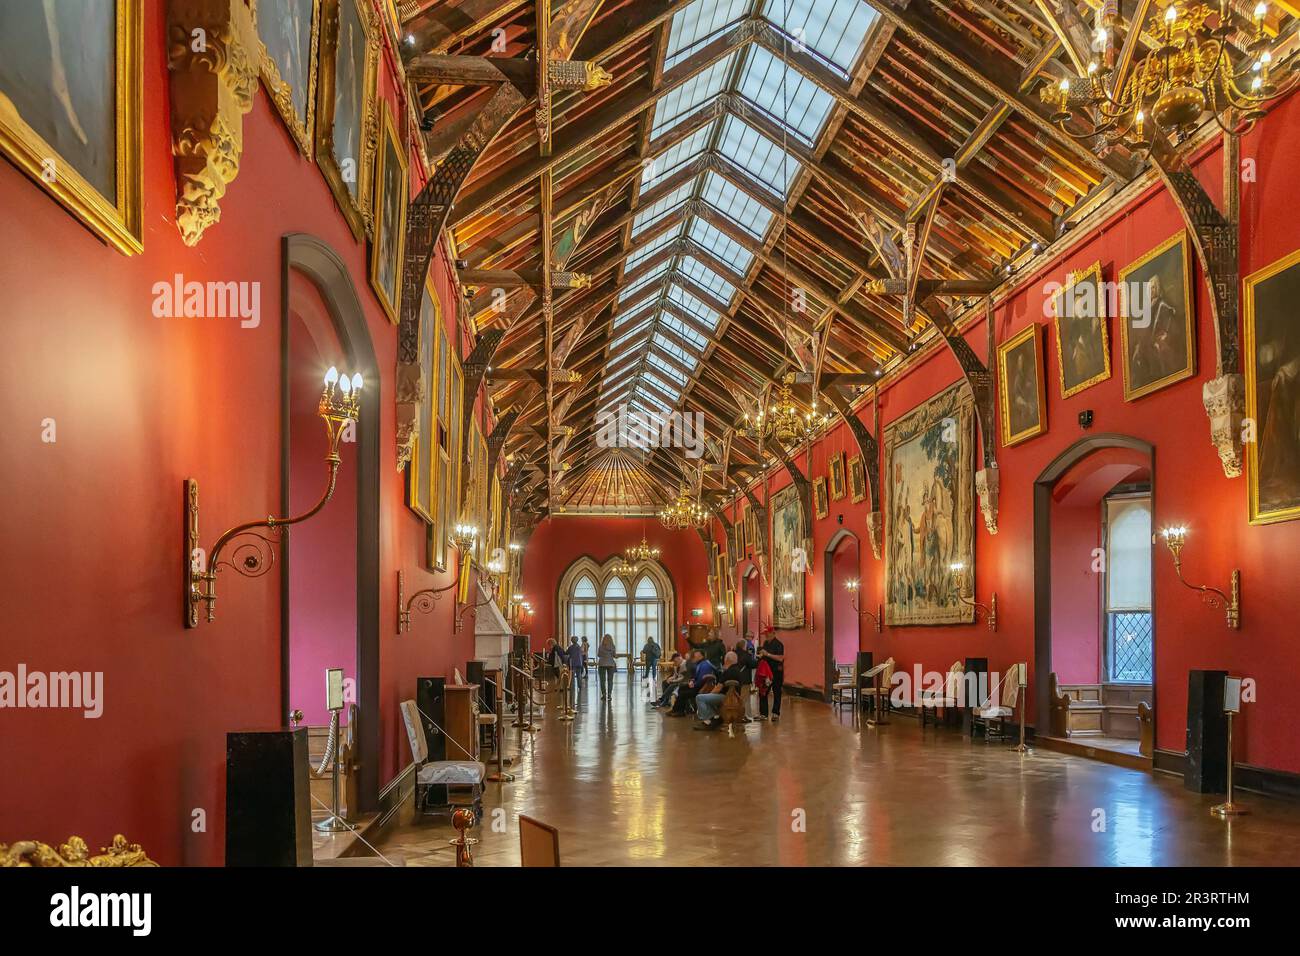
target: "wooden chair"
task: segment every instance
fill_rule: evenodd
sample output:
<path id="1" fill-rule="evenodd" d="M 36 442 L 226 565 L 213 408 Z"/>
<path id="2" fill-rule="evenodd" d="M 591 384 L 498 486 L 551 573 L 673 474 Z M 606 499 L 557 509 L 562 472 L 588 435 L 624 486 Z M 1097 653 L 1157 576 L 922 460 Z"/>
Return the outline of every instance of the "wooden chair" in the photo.
<path id="1" fill-rule="evenodd" d="M 842 664 L 836 663 L 835 667 L 838 675 L 836 680 L 832 685 L 832 705 L 838 707 L 848 704 L 856 707 L 859 701 L 859 683 L 854 673 L 855 667 L 854 663 Z"/>
<path id="2" fill-rule="evenodd" d="M 951 665 L 945 676 L 943 688 L 935 690 L 922 690 L 919 695 L 918 702 L 922 727 L 925 727 L 927 711 L 934 711 L 936 723 L 938 723 L 937 710 L 943 708 L 946 715 L 959 706 L 961 687 L 964 676 L 964 665 L 960 659 Z"/>
<path id="3" fill-rule="evenodd" d="M 871 701 L 871 717 L 867 719 L 867 725 L 887 724 L 888 720 L 881 716 L 882 710 L 886 713 L 890 710 L 890 695 L 892 687 L 892 679 L 895 668 L 895 660 L 891 657 L 884 662 L 870 669 L 862 675 L 872 683 L 864 692 L 865 699 Z"/>
<path id="4" fill-rule="evenodd" d="M 981 706 L 976 708 L 973 714 L 975 725 L 983 727 L 986 742 L 993 739 L 1003 740 L 1008 738 L 1007 723 L 1015 714 L 1021 703 L 1021 685 L 1024 681 L 1025 663 L 1017 663 L 1012 665 L 1003 676 L 996 701 L 992 695 Z"/>

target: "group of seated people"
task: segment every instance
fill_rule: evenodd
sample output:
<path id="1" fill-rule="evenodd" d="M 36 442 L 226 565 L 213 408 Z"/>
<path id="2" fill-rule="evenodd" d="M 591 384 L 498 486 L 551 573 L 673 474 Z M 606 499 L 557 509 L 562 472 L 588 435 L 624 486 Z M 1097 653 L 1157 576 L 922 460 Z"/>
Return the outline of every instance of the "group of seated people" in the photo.
<path id="1" fill-rule="evenodd" d="M 714 638 L 691 649 L 685 657 L 674 651 L 669 664 L 670 675 L 665 679 L 662 694 L 649 705 L 659 709 L 668 709 L 668 716 L 683 717 L 693 708 L 698 719 L 697 730 L 717 730 L 724 722 L 720 712 L 727 693 L 728 685 L 733 683 L 742 700 L 747 700 L 755 682 L 761 660 L 768 660 L 763 679 L 780 661 L 771 658 L 766 648 L 755 653 L 752 643 L 741 638 L 730 651 L 719 638 Z M 760 695 L 761 711 L 758 719 L 768 720 L 767 695 Z M 746 712 L 740 722 L 749 723 L 751 719 Z M 772 716 L 773 721 L 779 719 L 779 708 Z"/>

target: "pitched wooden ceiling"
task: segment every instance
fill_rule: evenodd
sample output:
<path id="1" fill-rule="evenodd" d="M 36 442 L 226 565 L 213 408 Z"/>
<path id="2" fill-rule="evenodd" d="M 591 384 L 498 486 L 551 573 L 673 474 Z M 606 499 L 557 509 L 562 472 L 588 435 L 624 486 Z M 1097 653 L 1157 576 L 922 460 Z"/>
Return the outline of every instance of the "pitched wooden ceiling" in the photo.
<path id="1" fill-rule="evenodd" d="M 673 0 L 407 0 L 408 52 L 508 58 L 535 57 L 541 35 L 552 57 L 596 62 L 612 79 L 598 90 L 553 92 L 548 134 L 532 103 L 512 119 L 471 170 L 449 220 L 469 309 L 478 329 L 505 332 L 487 380 L 498 412 L 519 412 L 505 446 L 532 514 L 560 509 L 562 475 L 581 476 L 579 504 L 592 509 L 651 505 L 700 477 L 674 448 L 609 455 L 600 440 L 599 414 L 619 406 L 654 414 L 702 412 L 709 439 L 704 492 L 726 490 L 735 468 L 763 464 L 766 450 L 743 438 L 726 439 L 742 413 L 758 406 L 774 381 L 791 370 L 869 374 L 905 357 L 925 328 L 906 324 L 897 298 L 869 294 L 866 282 L 890 274 L 866 233 L 874 227 L 900 239 L 909 223 L 922 230 L 920 278 L 993 284 L 1062 234 L 1069 224 L 1137 173 L 1134 158 L 1076 142 L 1055 127 L 1037 89 L 1074 73 L 1055 0 Z M 435 74 L 417 87 L 435 160 L 457 142 L 491 93 L 488 87 Z M 535 278 L 547 269 L 586 274 L 590 286 L 555 289 L 550 329 Z"/>

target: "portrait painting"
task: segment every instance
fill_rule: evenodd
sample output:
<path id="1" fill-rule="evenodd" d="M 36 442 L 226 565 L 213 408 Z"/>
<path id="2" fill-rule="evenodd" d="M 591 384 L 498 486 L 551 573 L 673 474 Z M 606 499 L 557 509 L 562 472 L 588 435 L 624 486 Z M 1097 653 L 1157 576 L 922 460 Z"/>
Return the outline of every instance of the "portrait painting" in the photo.
<path id="1" fill-rule="evenodd" d="M 436 294 L 431 281 L 427 279 L 419 316 L 419 364 L 424 382 L 424 392 L 420 401 L 411 457 L 407 465 L 407 502 L 409 507 L 427 523 L 433 523 L 438 459 L 437 425 L 434 406 L 437 383 L 436 379 L 438 331 L 440 325 Z"/>
<path id="2" fill-rule="evenodd" d="M 127 255 L 142 251 L 142 0 L 30 0 L 0 3 L 0 152 L 104 241 Z"/>
<path id="3" fill-rule="evenodd" d="M 381 110 L 384 118 L 377 162 L 374 239 L 371 244 L 370 281 L 382 306 L 390 321 L 395 324 L 399 321 L 402 270 L 409 185 L 406 156 L 386 102 Z"/>
<path id="4" fill-rule="evenodd" d="M 831 500 L 838 500 L 843 498 L 845 494 L 846 479 L 845 472 L 845 454 L 841 451 L 832 456 L 829 463 L 829 470 L 828 475 Z"/>
<path id="5" fill-rule="evenodd" d="M 1245 328 L 1246 416 L 1256 424 L 1255 441 L 1246 442 L 1249 491 L 1249 521 L 1256 525 L 1300 518 L 1300 323 L 1297 319 L 1297 305 L 1300 301 L 1300 250 L 1249 276 L 1245 282 Z"/>
<path id="6" fill-rule="evenodd" d="M 1195 375 L 1194 299 L 1192 290 L 1190 252 L 1186 233 L 1181 231 L 1120 271 L 1121 314 L 1120 319 L 1122 363 L 1125 401 L 1131 401 Z"/>
<path id="7" fill-rule="evenodd" d="M 747 514 L 747 508 L 744 501 L 739 501 L 736 506 L 735 517 L 735 522 L 737 553 L 743 555 L 747 552 L 749 544 L 746 532 Z"/>
<path id="8" fill-rule="evenodd" d="M 321 0 L 254 0 L 253 10 L 262 47 L 260 71 L 263 84 L 300 152 L 310 160 L 313 155 L 313 140 L 316 105 L 317 57 Z"/>
<path id="9" fill-rule="evenodd" d="M 814 479 L 813 486 L 813 496 L 815 518 L 822 519 L 828 516 L 829 511 L 827 491 L 827 480 L 825 476 L 819 476 Z"/>
<path id="10" fill-rule="evenodd" d="M 774 608 L 773 625 L 777 628 L 802 628 L 805 620 L 805 593 L 804 572 L 795 570 L 795 550 L 804 548 L 802 505 L 797 487 L 788 485 L 772 496 L 770 509 L 772 525 L 772 559 Z"/>
<path id="11" fill-rule="evenodd" d="M 359 240 L 371 229 L 371 181 L 376 113 L 378 44 L 374 28 L 372 7 L 363 0 L 324 0 L 317 105 L 316 159 L 355 237 Z"/>
<path id="12" fill-rule="evenodd" d="M 852 502 L 857 503 L 865 499 L 867 491 L 866 486 L 865 471 L 862 458 L 859 454 L 849 461 L 849 482 Z"/>
<path id="13" fill-rule="evenodd" d="M 974 444 L 973 403 L 965 383 L 957 384 L 895 421 L 885 432 L 885 470 L 887 477 L 885 564 L 885 619 L 890 625 L 934 625 L 973 622 L 973 608 L 960 600 L 960 580 L 953 564 L 973 567 L 973 450 Z"/>
<path id="14" fill-rule="evenodd" d="M 998 372 L 1001 397 L 1001 434 L 1003 447 L 1010 447 L 1046 432 L 1046 409 L 1042 341 L 1042 327 L 1035 322 L 1030 325 L 998 346 Z"/>
<path id="15" fill-rule="evenodd" d="M 1053 308 L 1062 398 L 1067 398 L 1109 378 L 1111 373 L 1106 310 L 1100 262 L 1087 269 L 1070 275 L 1065 285 L 1053 298 Z"/>

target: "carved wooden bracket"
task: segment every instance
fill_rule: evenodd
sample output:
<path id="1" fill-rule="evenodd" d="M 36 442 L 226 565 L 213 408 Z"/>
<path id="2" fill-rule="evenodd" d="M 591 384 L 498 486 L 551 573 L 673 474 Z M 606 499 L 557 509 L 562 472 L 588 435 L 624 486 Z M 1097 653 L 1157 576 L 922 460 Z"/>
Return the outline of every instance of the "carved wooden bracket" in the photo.
<path id="1" fill-rule="evenodd" d="M 759 501 L 750 488 L 746 486 L 743 492 L 749 503 L 750 507 L 757 519 L 755 523 L 758 529 L 758 540 L 755 544 L 755 562 L 758 566 L 762 578 L 765 583 L 768 579 L 766 564 L 763 556 L 767 554 L 768 520 L 768 508 Z M 738 468 L 734 471 L 739 471 L 744 469 Z"/>
<path id="2" fill-rule="evenodd" d="M 1203 384 L 1203 403 L 1210 422 L 1212 440 L 1219 455 L 1225 476 L 1232 478 L 1242 475 L 1241 423 L 1245 413 L 1245 394 L 1238 328 L 1240 297 L 1239 252 L 1239 225 L 1235 195 L 1238 181 L 1236 137 L 1224 134 L 1224 178 L 1228 216 L 1219 209 L 1186 164 L 1185 155 L 1159 143 L 1150 156 L 1189 229 L 1197 256 L 1211 291 L 1210 304 L 1215 326 L 1217 353 L 1217 377 Z"/>
<path id="3" fill-rule="evenodd" d="M 519 415 L 518 409 L 511 409 L 498 419 L 486 440 L 488 452 L 488 475 L 490 476 L 494 474 L 508 436 Z"/>
<path id="4" fill-rule="evenodd" d="M 868 493 L 869 511 L 867 518 L 867 536 L 876 560 L 881 560 L 881 540 L 880 447 L 878 438 L 872 434 L 852 409 L 847 399 L 837 387 L 830 387 L 823 392 L 841 417 L 848 425 L 856 440 L 862 458 Z"/>
<path id="5" fill-rule="evenodd" d="M 473 349 L 462 361 L 463 380 L 461 436 L 468 436 L 471 421 L 473 417 L 475 399 L 497 349 L 505 335 L 505 329 L 491 329 L 482 333 L 476 341 Z M 468 469 L 460 468 L 461 478 L 457 507 L 463 502 L 469 478 Z"/>
<path id="6" fill-rule="evenodd" d="M 259 79 L 260 44 L 249 7 L 243 0 L 170 0 L 167 26 L 172 145 L 177 183 L 176 223 L 185 245 L 196 246 L 206 229 L 220 219 L 219 201 L 239 171 L 242 152 L 242 116 L 251 110 Z"/>

